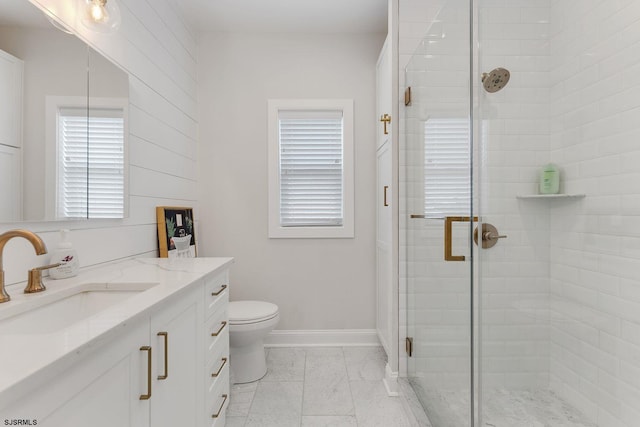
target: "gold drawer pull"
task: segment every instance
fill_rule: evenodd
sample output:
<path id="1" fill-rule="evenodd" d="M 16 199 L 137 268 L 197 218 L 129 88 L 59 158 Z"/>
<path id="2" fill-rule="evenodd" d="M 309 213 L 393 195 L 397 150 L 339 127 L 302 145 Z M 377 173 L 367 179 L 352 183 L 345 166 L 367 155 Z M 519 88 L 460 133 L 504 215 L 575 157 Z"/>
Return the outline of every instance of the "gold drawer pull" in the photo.
<path id="1" fill-rule="evenodd" d="M 216 291 L 218 292 L 214 292 L 210 295 L 214 296 L 217 296 L 223 292 L 227 287 L 228 285 L 227 286 L 226 284 L 221 286 L 220 290 Z"/>
<path id="2" fill-rule="evenodd" d="M 445 217 L 444 244 L 444 257 L 445 261 L 465 261 L 465 255 L 452 255 L 452 226 L 453 222 L 470 222 L 471 218 L 467 216 L 465 217 Z M 478 221 L 478 217 L 473 217 L 473 221 L 476 222 Z"/>
<path id="3" fill-rule="evenodd" d="M 210 335 L 214 337 L 218 336 L 227 324 L 227 323 L 228 322 L 224 321 L 222 322 L 221 323 L 221 327 L 215 332 Z"/>
<path id="4" fill-rule="evenodd" d="M 164 374 L 157 377 L 158 380 L 164 380 L 168 378 L 168 332 L 160 332 L 156 335 L 164 337 Z"/>
<path id="5" fill-rule="evenodd" d="M 220 373 L 225 365 L 227 361 L 227 358 L 222 358 L 222 363 L 219 368 L 215 373 L 212 373 L 212 377 L 217 377 Z"/>
<path id="6" fill-rule="evenodd" d="M 152 370 L 152 349 L 149 345 L 140 347 L 140 351 L 147 351 L 147 393 L 140 395 L 139 400 L 147 400 L 151 398 L 152 392 L 152 388 L 151 390 L 152 384 L 151 380 Z"/>
<path id="7" fill-rule="evenodd" d="M 224 394 L 222 395 L 223 399 L 222 403 L 220 407 L 216 413 L 212 415 L 212 418 L 216 418 L 220 415 L 225 404 L 228 396 L 227 394 Z"/>

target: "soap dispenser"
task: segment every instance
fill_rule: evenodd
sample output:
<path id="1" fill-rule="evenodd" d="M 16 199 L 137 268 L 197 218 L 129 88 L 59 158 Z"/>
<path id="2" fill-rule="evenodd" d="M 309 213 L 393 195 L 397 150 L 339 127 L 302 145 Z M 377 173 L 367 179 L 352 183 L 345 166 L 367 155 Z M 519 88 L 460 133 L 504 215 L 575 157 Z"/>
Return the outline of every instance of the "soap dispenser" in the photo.
<path id="1" fill-rule="evenodd" d="M 551 163 L 550 163 L 542 167 L 540 172 L 539 189 L 539 194 L 557 194 L 559 191 L 559 186 L 560 174 L 559 170 L 557 166 Z"/>
<path id="2" fill-rule="evenodd" d="M 78 274 L 79 266 L 79 262 L 77 253 L 68 239 L 69 230 L 65 229 L 60 230 L 60 242 L 57 248 L 52 251 L 51 258 L 51 264 L 60 264 L 59 266 L 49 269 L 49 276 L 54 279 L 62 279 L 72 277 Z"/>

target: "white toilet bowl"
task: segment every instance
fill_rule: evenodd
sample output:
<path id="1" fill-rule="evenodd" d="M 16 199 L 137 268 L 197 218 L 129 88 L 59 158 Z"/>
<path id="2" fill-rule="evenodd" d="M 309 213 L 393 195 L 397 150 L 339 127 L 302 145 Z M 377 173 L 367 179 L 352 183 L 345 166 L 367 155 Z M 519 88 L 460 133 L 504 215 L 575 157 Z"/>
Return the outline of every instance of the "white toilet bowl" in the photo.
<path id="1" fill-rule="evenodd" d="M 228 312 L 230 331 L 230 365 L 234 383 L 246 383 L 256 381 L 263 377 L 267 372 L 264 348 L 264 338 L 277 324 L 279 320 L 278 306 L 271 303 L 259 301 L 231 301 Z"/>

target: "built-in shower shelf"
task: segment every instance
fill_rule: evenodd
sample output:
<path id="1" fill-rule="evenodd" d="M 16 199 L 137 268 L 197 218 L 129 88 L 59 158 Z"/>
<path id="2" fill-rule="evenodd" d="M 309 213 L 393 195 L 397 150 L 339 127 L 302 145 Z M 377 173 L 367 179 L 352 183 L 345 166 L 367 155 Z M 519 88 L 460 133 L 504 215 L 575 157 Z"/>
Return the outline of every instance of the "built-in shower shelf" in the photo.
<path id="1" fill-rule="evenodd" d="M 516 198 L 519 199 L 581 199 L 587 196 L 584 194 L 532 194 L 530 195 L 517 195 Z"/>

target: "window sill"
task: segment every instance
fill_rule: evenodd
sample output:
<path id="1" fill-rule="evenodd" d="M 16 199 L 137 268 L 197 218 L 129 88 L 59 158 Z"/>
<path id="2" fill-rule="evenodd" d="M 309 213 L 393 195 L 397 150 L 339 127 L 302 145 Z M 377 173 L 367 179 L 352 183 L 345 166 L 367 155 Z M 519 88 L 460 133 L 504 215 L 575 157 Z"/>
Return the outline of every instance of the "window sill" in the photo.
<path id="1" fill-rule="evenodd" d="M 278 226 L 269 228 L 269 238 L 350 238 L 354 238 L 354 232 L 353 227 L 346 226 L 333 227 L 329 226 L 325 227 L 282 227 Z"/>

